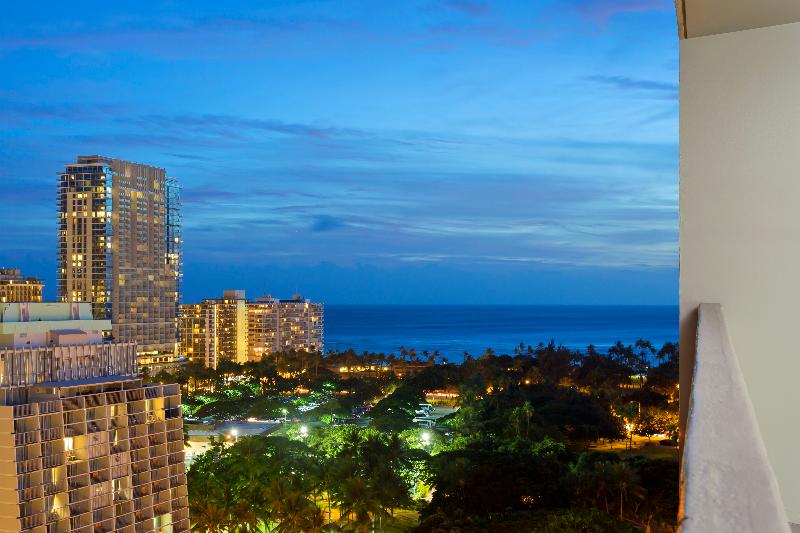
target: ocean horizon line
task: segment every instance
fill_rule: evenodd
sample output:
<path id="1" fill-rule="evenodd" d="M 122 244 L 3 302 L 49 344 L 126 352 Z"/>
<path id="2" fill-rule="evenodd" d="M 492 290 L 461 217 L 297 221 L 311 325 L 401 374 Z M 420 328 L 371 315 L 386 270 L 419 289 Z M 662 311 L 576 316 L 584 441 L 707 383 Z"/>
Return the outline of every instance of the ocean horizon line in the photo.
<path id="1" fill-rule="evenodd" d="M 377 307 L 449 307 L 459 306 L 490 307 L 574 307 L 596 308 L 599 307 L 629 308 L 652 307 L 671 307 L 678 308 L 680 304 L 575 304 L 550 304 L 528 303 L 348 303 L 326 302 L 323 301 L 322 304 L 327 306 L 348 307 L 360 307 L 364 306 Z"/>

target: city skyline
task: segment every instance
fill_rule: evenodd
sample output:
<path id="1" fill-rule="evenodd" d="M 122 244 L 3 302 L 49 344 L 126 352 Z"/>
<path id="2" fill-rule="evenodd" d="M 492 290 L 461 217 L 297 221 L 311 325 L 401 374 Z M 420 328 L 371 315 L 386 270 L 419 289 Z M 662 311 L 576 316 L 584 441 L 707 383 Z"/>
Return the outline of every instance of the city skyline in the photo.
<path id="1" fill-rule="evenodd" d="M 677 303 L 677 52 L 674 14 L 671 2 L 620 0 L 600 5 L 591 2 L 489 3 L 466 1 L 404 3 L 400 6 L 303 2 L 249 10 L 242 4 L 200 3 L 190 11 L 165 2 L 156 16 L 131 7 L 63 6 L 47 2 L 48 23 L 25 16 L 24 7 L 10 6 L 0 41 L 0 64 L 17 74 L 0 82 L 3 147 L 0 151 L 0 176 L 7 185 L 1 201 L 8 227 L 0 262 L 45 280 L 45 299 L 55 299 L 55 168 L 79 154 L 98 153 L 166 168 L 184 186 L 184 302 L 195 302 L 233 287 L 288 296 L 296 292 L 325 303 Z"/>

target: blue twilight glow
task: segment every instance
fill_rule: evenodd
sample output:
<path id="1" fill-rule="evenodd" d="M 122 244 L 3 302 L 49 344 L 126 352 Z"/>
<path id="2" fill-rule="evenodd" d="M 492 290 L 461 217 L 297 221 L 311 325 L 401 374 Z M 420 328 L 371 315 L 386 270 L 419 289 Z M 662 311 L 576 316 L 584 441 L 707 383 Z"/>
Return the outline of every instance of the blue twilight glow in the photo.
<path id="1" fill-rule="evenodd" d="M 224 288 L 245 288 L 253 297 L 265 290 L 283 296 L 299 291 L 314 299 L 343 303 L 675 303 L 677 298 L 677 31 L 671 0 L 367 1 L 205 1 L 9 2 L 0 26 L 0 177 L 2 181 L 0 263 L 46 278 L 48 298 L 55 295 L 55 174 L 77 154 L 103 154 L 165 167 L 183 186 L 185 301 L 216 295 Z"/>

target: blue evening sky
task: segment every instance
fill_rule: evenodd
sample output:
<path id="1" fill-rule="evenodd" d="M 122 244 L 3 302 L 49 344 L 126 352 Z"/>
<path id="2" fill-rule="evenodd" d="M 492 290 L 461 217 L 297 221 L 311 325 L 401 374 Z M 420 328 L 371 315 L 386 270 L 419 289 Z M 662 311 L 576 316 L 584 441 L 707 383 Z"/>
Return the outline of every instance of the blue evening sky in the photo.
<path id="1" fill-rule="evenodd" d="M 295 292 L 329 303 L 459 303 L 676 304 L 677 297 L 677 33 L 672 0 L 444 0 L 142 1 L 8 2 L 0 23 L 0 208 L 0 265 L 17 266 L 47 281 L 47 297 L 55 298 L 55 174 L 77 155 L 98 153 L 165 167 L 183 185 L 184 301 L 196 301 L 232 287 L 287 297 Z"/>

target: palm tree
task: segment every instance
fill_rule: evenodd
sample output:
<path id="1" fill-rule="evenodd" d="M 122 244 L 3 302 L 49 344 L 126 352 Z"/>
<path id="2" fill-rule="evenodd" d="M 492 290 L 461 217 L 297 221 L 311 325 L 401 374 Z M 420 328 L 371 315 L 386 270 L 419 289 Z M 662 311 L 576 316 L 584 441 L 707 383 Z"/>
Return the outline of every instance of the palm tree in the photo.
<path id="1" fill-rule="evenodd" d="M 313 364 L 314 370 L 314 374 L 315 378 L 318 377 L 318 373 L 319 367 L 324 361 L 322 352 L 315 351 L 310 354 L 311 360 L 311 364 Z"/>
<path id="2" fill-rule="evenodd" d="M 534 410 L 532 404 L 526 400 L 523 405 L 514 409 L 511 414 L 511 419 L 514 423 L 516 427 L 517 436 L 522 437 L 522 431 L 523 421 L 525 426 L 524 436 L 525 440 L 529 438 L 531 419 L 534 414 Z"/>
<path id="3" fill-rule="evenodd" d="M 207 494 L 202 495 L 195 495 L 190 501 L 190 510 L 192 522 L 192 526 L 191 531 L 199 533 L 222 533 L 227 529 L 228 521 L 228 514 L 226 510 L 222 505 Z"/>
<path id="4" fill-rule="evenodd" d="M 358 477 L 353 477 L 345 481 L 339 503 L 341 518 L 345 520 L 355 527 L 357 531 L 366 531 L 369 527 L 374 525 L 374 518 L 385 513 L 373 489 L 362 479 Z"/>
<path id="5" fill-rule="evenodd" d="M 290 491 L 285 498 L 280 504 L 278 513 L 279 523 L 275 530 L 279 533 L 299 533 L 303 532 L 307 521 L 309 510 L 312 506 L 316 509 L 319 509 L 314 505 L 299 491 Z"/>
<path id="6" fill-rule="evenodd" d="M 240 494 L 236 502 L 231 511 L 228 523 L 228 530 L 236 531 L 240 533 L 255 532 L 260 531 L 259 524 L 261 520 L 260 511 L 245 494 Z"/>
<path id="7" fill-rule="evenodd" d="M 613 474 L 610 467 L 612 463 L 606 462 L 595 464 L 592 480 L 595 486 L 595 497 L 597 502 L 602 498 L 604 503 L 606 512 L 610 513 L 609 497 L 613 490 Z"/>
<path id="8" fill-rule="evenodd" d="M 404 361 L 407 357 L 408 357 L 409 353 L 408 349 L 404 346 L 400 346 L 399 350 L 400 356 Z"/>
<path id="9" fill-rule="evenodd" d="M 322 533 L 323 529 L 327 522 L 325 518 L 325 514 L 322 509 L 315 505 L 312 505 L 307 507 L 304 513 L 302 523 L 302 531 L 305 533 Z"/>
<path id="10" fill-rule="evenodd" d="M 263 490 L 263 500 L 265 504 L 265 517 L 275 519 L 279 518 L 282 515 L 284 502 L 289 498 L 292 490 L 285 478 L 279 477 L 270 482 Z"/>
<path id="11" fill-rule="evenodd" d="M 241 478 L 245 479 L 248 484 L 255 485 L 259 479 L 263 476 L 267 463 L 263 460 L 267 450 L 266 442 L 262 439 L 253 437 L 243 437 L 238 440 L 235 445 L 228 449 L 229 454 L 236 459 L 231 466 L 230 473 Z"/>
<path id="12" fill-rule="evenodd" d="M 620 514 L 619 517 L 623 521 L 624 501 L 634 499 L 644 499 L 645 495 L 645 490 L 640 484 L 640 479 L 636 471 L 628 464 L 622 462 L 611 465 L 610 472 L 615 488 L 619 493 Z"/>

